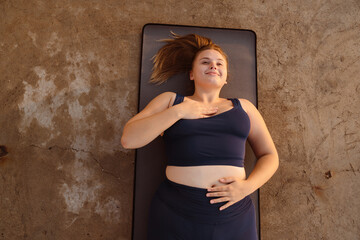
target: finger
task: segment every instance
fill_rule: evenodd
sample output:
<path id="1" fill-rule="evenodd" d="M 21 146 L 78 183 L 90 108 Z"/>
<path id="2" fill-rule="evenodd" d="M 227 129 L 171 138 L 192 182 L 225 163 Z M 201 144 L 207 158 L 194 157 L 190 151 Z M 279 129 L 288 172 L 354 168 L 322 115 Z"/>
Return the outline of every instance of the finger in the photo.
<path id="1" fill-rule="evenodd" d="M 220 212 L 221 211 L 225 209 L 234 204 L 234 203 L 229 201 L 229 202 L 219 208 Z"/>
<path id="2" fill-rule="evenodd" d="M 230 201 L 230 198 L 228 197 L 220 197 L 222 198 L 213 199 L 209 202 L 212 204 L 222 202 Z"/>
<path id="3" fill-rule="evenodd" d="M 219 182 L 226 183 L 230 183 L 235 181 L 235 178 L 233 177 L 226 177 L 219 179 Z"/>
<path id="4" fill-rule="evenodd" d="M 212 193 L 207 193 L 206 196 L 209 197 L 225 196 L 229 196 L 229 192 L 214 192 Z"/>
<path id="5" fill-rule="evenodd" d="M 228 186 L 216 186 L 218 187 L 214 187 L 208 188 L 208 191 L 213 191 L 211 192 L 216 191 L 227 191 L 228 190 Z"/>
<path id="6" fill-rule="evenodd" d="M 217 111 L 212 111 L 214 112 L 207 111 L 209 112 L 204 112 L 203 116 L 204 115 L 207 116 L 211 116 L 215 114 Z"/>

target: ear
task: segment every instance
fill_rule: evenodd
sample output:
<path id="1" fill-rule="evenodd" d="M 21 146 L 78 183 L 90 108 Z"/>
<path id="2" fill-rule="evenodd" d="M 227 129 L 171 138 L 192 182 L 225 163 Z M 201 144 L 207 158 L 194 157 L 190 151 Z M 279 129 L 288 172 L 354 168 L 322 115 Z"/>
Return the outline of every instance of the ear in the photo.
<path id="1" fill-rule="evenodd" d="M 190 70 L 189 75 L 190 80 L 194 80 L 193 72 L 194 71 Z"/>

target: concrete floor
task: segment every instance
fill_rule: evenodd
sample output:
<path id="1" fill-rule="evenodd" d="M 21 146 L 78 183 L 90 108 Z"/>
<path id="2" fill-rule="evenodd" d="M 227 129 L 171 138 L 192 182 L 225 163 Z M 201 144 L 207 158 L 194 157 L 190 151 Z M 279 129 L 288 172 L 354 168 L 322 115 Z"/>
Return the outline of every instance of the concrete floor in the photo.
<path id="1" fill-rule="evenodd" d="M 360 97 L 360 4 L 359 0 L 243 1 L 191 1 L 126 1 L 114 0 L 92 1 L 0 0 L 0 101 L 0 239 L 131 239 L 131 231 L 134 166 L 134 150 L 124 150 L 120 144 L 122 128 L 127 120 L 136 113 L 140 63 L 141 29 L 147 23 L 159 23 L 245 29 L 255 30 L 257 36 L 259 109 L 263 115 L 280 154 L 280 166 L 276 174 L 261 190 L 261 232 L 263 240 L 286 239 L 360 239 L 360 171 Z"/>

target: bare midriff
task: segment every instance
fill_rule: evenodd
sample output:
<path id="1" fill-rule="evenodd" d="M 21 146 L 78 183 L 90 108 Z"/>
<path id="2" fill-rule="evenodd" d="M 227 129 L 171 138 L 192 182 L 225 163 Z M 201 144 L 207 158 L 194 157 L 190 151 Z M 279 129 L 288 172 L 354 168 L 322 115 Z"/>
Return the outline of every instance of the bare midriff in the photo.
<path id="1" fill-rule="evenodd" d="M 223 165 L 208 165 L 204 166 L 185 166 L 187 167 L 179 166 L 166 166 L 166 177 L 170 180 L 177 183 L 189 186 L 200 188 L 209 188 L 207 187 L 226 185 L 223 183 L 219 182 L 219 179 L 223 177 L 237 177 L 241 179 L 246 179 L 246 175 L 244 167 L 240 167 Z"/>

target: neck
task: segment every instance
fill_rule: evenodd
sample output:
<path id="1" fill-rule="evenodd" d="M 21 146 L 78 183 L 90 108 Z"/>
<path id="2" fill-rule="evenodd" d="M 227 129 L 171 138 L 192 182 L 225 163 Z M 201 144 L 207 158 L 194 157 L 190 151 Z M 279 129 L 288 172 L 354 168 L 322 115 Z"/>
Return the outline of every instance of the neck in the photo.
<path id="1" fill-rule="evenodd" d="M 195 89 L 195 91 L 193 95 L 192 94 L 192 99 L 203 103 L 206 104 L 212 104 L 218 102 L 220 98 L 219 99 L 220 90 L 222 89 L 213 90 L 209 90 L 207 91 L 203 90 Z"/>

